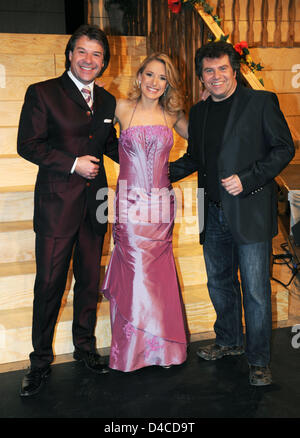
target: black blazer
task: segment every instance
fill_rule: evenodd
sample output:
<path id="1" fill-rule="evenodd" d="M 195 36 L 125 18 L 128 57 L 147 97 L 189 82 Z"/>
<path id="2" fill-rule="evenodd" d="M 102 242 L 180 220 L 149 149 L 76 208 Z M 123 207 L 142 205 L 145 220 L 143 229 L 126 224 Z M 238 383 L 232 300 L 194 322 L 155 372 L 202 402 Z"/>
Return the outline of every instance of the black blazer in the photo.
<path id="1" fill-rule="evenodd" d="M 34 230 L 48 236 L 57 237 L 65 237 L 73 235 L 78 229 L 86 202 L 94 229 L 97 234 L 105 234 L 107 227 L 107 222 L 100 223 L 96 217 L 97 210 L 106 200 L 102 192 L 98 194 L 99 200 L 95 199 L 99 189 L 107 190 L 107 181 L 103 161 L 103 153 L 118 162 L 118 144 L 113 123 L 116 102 L 114 97 L 102 88 L 94 86 L 93 114 L 75 84 L 65 72 L 61 77 L 30 85 L 27 91 L 20 118 L 17 147 L 19 155 L 39 166 L 35 188 L 34 211 Z M 91 155 L 100 158 L 100 172 L 94 180 L 87 180 L 76 174 L 70 174 L 75 158 L 84 155 Z"/>
<path id="2" fill-rule="evenodd" d="M 270 92 L 253 90 L 239 84 L 235 93 L 224 134 L 220 152 L 217 163 L 219 178 L 225 178 L 234 174 L 238 175 L 243 186 L 243 192 L 237 196 L 232 196 L 220 185 L 220 194 L 224 213 L 233 236 L 236 243 L 241 244 L 253 243 L 269 239 L 277 234 L 277 189 L 274 179 L 290 161 L 294 155 L 294 144 L 288 126 L 280 109 L 276 95 Z M 201 101 L 191 108 L 189 119 L 189 136 L 187 152 L 183 157 L 170 164 L 170 175 L 171 181 L 176 181 L 198 170 L 198 187 L 204 189 L 204 226 L 201 230 L 200 243 L 204 243 L 207 208 L 206 187 L 204 134 L 210 96 L 206 101 Z"/>

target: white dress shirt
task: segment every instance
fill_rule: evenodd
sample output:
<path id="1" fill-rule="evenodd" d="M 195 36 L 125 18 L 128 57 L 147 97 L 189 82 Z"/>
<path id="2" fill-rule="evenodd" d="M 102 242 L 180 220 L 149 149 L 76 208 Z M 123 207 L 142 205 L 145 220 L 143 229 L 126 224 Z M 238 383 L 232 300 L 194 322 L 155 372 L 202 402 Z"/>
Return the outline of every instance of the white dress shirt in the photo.
<path id="1" fill-rule="evenodd" d="M 68 74 L 71 79 L 77 87 L 85 99 L 85 98 L 81 90 L 83 89 L 81 88 L 89 88 L 91 92 L 91 98 L 93 103 L 94 81 L 90 83 L 87 85 L 82 83 L 75 77 L 71 71 L 72 70 L 68 70 Z M 70 173 L 73 174 L 77 163 L 78 158 L 76 158 L 73 165 Z"/>

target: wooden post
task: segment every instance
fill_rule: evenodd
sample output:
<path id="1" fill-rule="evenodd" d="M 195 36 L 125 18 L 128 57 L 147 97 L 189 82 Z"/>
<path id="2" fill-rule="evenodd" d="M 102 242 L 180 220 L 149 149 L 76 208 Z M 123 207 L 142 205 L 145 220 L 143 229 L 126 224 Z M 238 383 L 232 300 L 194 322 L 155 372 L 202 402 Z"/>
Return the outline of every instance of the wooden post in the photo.
<path id="1" fill-rule="evenodd" d="M 281 47 L 281 32 L 282 12 L 282 0 L 276 0 L 275 13 L 275 21 L 276 25 L 274 37 L 274 46 L 277 47 Z"/>
<path id="2" fill-rule="evenodd" d="M 152 26 L 152 2 L 151 0 L 147 0 L 147 16 L 148 14 L 147 21 L 147 36 L 149 36 L 151 32 Z"/>
<path id="3" fill-rule="evenodd" d="M 249 47 L 253 47 L 255 42 L 254 41 L 254 32 L 253 28 L 254 14 L 254 0 L 248 0 L 247 10 L 248 22 L 247 38 L 248 44 Z"/>
<path id="4" fill-rule="evenodd" d="M 261 43 L 262 47 L 267 47 L 268 45 L 268 32 L 267 28 L 268 16 L 268 0 L 262 0 L 262 24 Z"/>
<path id="5" fill-rule="evenodd" d="M 233 0 L 233 23 L 232 42 L 233 44 L 238 43 L 240 39 L 239 32 L 239 25 L 240 9 L 239 0 Z"/>
<path id="6" fill-rule="evenodd" d="M 216 7 L 216 12 L 221 21 L 221 26 L 224 30 L 225 11 L 225 4 L 224 0 L 218 0 L 217 9 Z"/>
<path id="7" fill-rule="evenodd" d="M 287 45 L 288 47 L 292 47 L 294 46 L 295 34 L 295 29 L 294 27 L 295 23 L 296 11 L 295 0 L 290 0 L 289 2 L 288 17 L 289 21 L 288 36 Z"/>

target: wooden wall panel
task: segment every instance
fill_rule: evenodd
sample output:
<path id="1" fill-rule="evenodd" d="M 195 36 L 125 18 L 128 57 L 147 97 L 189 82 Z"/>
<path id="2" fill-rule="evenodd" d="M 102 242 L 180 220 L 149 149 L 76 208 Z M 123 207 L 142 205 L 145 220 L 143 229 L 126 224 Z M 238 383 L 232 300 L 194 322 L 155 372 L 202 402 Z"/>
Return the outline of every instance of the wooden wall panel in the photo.
<path id="1" fill-rule="evenodd" d="M 17 131 L 17 127 L 1 127 L 0 130 L 0 157 L 3 155 L 11 154 L 15 154 L 17 153 L 16 149 Z"/>
<path id="2" fill-rule="evenodd" d="M 1 64 L 5 66 L 6 74 L 8 77 L 13 76 L 13 77 L 24 76 L 55 76 L 55 70 L 54 66 L 55 62 L 53 54 L 41 54 L 37 55 L 31 54 L 5 54 L 1 53 L 0 58 Z"/>
<path id="3" fill-rule="evenodd" d="M 50 77 L 55 77 L 55 73 L 50 75 L 44 76 L 37 75 L 35 76 L 30 76 L 22 75 L 18 76 L 8 75 L 6 77 L 5 84 L 5 88 L 0 88 L 0 101 L 19 101 L 23 102 L 26 90 L 27 90 L 28 86 L 34 83 L 46 80 Z M 1 124 L 5 121 L 1 120 Z M 36 70 L 37 74 L 40 71 Z"/>

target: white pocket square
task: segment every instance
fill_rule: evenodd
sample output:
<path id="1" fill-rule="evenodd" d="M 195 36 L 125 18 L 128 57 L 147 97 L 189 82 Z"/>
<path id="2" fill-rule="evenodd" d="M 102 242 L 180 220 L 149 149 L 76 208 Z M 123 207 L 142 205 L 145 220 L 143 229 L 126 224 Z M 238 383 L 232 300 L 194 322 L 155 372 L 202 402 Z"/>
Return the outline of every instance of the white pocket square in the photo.
<path id="1" fill-rule="evenodd" d="M 112 121 L 112 119 L 104 119 L 104 123 L 111 123 Z"/>

